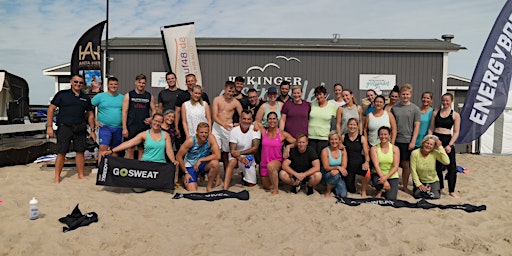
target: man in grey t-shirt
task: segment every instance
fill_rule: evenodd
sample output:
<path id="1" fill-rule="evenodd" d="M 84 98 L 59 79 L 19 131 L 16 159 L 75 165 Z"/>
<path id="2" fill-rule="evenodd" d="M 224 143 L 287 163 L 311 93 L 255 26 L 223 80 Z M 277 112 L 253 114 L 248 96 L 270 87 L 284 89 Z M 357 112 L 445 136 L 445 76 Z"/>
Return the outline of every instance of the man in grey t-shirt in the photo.
<path id="1" fill-rule="evenodd" d="M 397 129 L 397 134 L 395 144 L 400 150 L 400 165 L 402 169 L 402 191 L 409 192 L 407 187 L 410 174 L 410 167 L 409 165 L 410 155 L 415 146 L 415 142 L 419 132 L 421 117 L 421 113 L 418 107 L 413 103 L 409 101 L 412 95 L 412 86 L 409 84 L 404 84 L 400 89 L 401 102 L 395 105 L 391 110 L 396 119 Z"/>

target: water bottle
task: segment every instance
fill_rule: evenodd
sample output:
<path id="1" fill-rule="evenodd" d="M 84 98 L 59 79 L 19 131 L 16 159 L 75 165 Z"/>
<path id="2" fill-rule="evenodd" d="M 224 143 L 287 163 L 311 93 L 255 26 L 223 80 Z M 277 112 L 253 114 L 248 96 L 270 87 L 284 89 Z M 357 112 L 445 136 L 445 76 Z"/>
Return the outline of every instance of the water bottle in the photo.
<path id="1" fill-rule="evenodd" d="M 254 159 L 252 155 L 247 155 L 246 158 L 249 162 L 246 166 L 245 164 L 245 168 L 250 168 Z"/>
<path id="2" fill-rule="evenodd" d="M 38 201 L 34 196 L 31 201 L 30 199 L 29 206 L 30 204 L 30 220 L 34 220 L 38 218 L 39 217 L 38 208 Z"/>

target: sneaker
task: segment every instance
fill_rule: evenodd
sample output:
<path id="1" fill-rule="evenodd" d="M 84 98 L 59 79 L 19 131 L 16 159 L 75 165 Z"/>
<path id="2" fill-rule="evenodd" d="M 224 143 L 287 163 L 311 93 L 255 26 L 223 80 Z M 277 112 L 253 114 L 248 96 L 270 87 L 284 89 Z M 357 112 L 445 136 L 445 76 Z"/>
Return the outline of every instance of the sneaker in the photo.
<path id="1" fill-rule="evenodd" d="M 311 187 L 307 186 L 307 193 L 306 193 L 308 196 L 313 194 L 314 192 L 313 187 Z"/>
<path id="2" fill-rule="evenodd" d="M 291 192 L 295 194 L 297 194 L 300 190 L 301 186 L 300 188 L 300 185 L 296 186 L 292 186 L 291 188 Z"/>

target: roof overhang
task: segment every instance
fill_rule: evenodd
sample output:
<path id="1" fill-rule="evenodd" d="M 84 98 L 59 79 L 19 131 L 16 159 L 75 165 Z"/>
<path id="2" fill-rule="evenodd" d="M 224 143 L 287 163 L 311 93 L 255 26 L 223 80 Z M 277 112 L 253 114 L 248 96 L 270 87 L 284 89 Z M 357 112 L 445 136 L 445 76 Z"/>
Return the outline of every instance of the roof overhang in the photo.
<path id="1" fill-rule="evenodd" d="M 70 63 L 66 63 L 60 65 L 43 69 L 43 75 L 48 76 L 61 76 L 70 75 Z"/>
<path id="2" fill-rule="evenodd" d="M 466 48 L 453 43 L 437 39 L 338 39 L 337 43 L 330 39 L 307 38 L 196 38 L 197 50 L 277 50 L 300 51 L 359 51 L 382 52 L 455 52 Z M 156 37 L 118 37 L 107 40 L 109 49 L 131 49 L 164 50 L 162 38 Z M 104 46 L 106 41 L 101 42 Z"/>

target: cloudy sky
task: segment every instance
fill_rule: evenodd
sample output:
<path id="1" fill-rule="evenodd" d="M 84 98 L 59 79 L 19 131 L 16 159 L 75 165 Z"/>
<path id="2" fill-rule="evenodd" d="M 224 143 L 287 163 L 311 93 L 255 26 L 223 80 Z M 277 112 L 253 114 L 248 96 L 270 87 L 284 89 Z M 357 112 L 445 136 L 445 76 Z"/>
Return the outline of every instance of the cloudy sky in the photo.
<path id="1" fill-rule="evenodd" d="M 437 0 L 421 1 L 399 0 L 266 0 L 250 1 L 228 0 L 110 0 L 109 37 L 133 37 L 137 36 L 160 37 L 160 26 L 188 22 L 195 22 L 197 37 L 246 37 L 331 38 L 333 33 L 339 33 L 342 38 L 440 38 L 444 34 L 455 34 L 453 42 L 469 49 L 449 54 L 449 73 L 470 78 L 486 39 L 495 20 L 506 0 Z M 93 25 L 105 19 L 106 0 L 0 0 L 0 68 L 26 79 L 30 86 L 31 104 L 48 104 L 48 100 L 54 93 L 54 79 L 42 75 L 43 69 L 69 62 L 74 45 L 80 36 Z"/>

